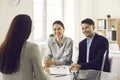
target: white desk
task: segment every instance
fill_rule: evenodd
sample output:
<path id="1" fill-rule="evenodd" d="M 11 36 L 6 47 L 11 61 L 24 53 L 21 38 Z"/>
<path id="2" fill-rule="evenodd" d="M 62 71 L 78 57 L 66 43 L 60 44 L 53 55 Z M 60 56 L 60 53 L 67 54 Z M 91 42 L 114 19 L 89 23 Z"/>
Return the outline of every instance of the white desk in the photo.
<path id="1" fill-rule="evenodd" d="M 118 80 L 119 77 L 120 79 L 120 74 L 116 73 L 111 73 L 103 72 L 101 73 L 101 77 L 99 77 L 99 79 L 98 78 L 97 76 L 97 79 L 93 79 L 93 77 L 96 77 L 96 74 L 94 74 L 99 71 L 89 70 L 80 70 L 82 71 L 78 74 L 82 76 L 78 76 L 80 77 L 84 76 L 85 78 L 79 79 L 78 80 Z M 60 77 L 56 77 L 56 75 L 50 75 L 49 78 L 49 80 L 73 80 L 73 75 L 69 75 Z M 97 74 L 98 74 L 99 73 L 97 73 Z M 87 77 L 88 78 L 86 78 L 86 77 Z"/>

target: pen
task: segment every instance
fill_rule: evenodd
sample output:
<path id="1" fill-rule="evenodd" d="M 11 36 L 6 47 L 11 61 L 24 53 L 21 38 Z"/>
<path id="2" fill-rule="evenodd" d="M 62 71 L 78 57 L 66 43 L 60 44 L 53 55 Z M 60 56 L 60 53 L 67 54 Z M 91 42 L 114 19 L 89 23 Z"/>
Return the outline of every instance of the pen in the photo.
<path id="1" fill-rule="evenodd" d="M 57 77 L 68 76 L 66 75 L 56 75 L 58 76 L 54 76 Z"/>

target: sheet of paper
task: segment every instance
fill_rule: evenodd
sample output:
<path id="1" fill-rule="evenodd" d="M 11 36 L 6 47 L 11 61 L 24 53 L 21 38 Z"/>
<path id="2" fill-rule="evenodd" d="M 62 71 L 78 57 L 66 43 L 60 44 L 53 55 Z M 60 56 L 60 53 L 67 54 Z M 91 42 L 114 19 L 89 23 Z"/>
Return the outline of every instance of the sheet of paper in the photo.
<path id="1" fill-rule="evenodd" d="M 53 66 L 49 68 L 50 70 L 50 74 L 70 74 L 70 70 L 69 66 Z"/>

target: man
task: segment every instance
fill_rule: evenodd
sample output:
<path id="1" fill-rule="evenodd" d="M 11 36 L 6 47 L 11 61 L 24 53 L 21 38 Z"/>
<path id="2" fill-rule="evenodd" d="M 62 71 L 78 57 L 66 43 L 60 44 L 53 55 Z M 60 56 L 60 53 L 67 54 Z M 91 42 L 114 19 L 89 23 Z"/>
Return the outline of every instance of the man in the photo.
<path id="1" fill-rule="evenodd" d="M 107 53 L 105 59 L 103 71 L 108 72 L 110 71 L 110 68 L 108 58 L 108 53 L 109 53 L 108 49 L 109 45 L 108 40 L 104 37 L 94 32 L 95 27 L 94 25 L 94 21 L 91 19 L 88 18 L 84 20 L 81 23 L 81 25 L 83 34 L 87 37 L 79 43 L 79 55 L 77 64 L 73 64 L 71 65 L 71 69 L 75 69 L 73 68 L 78 69 L 85 70 L 90 69 L 97 70 L 101 70 L 103 60 L 105 51 L 107 51 Z"/>

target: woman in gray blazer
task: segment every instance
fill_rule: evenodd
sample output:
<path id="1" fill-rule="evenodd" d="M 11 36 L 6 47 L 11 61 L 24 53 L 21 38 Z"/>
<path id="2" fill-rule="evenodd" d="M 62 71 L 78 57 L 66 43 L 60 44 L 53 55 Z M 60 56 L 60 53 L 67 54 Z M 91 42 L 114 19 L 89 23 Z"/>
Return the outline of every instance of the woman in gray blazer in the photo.
<path id="1" fill-rule="evenodd" d="M 28 38 L 31 32 L 31 28 L 32 24 L 31 18 L 28 15 L 24 14 L 20 14 L 15 17 L 11 23 L 11 24 L 6 37 L 4 41 L 1 45 L 0 48 L 0 70 L 2 74 L 3 78 L 3 80 L 34 80 L 33 73 L 34 73 L 35 78 L 38 80 L 46 80 L 45 74 L 44 74 L 41 62 L 41 57 L 38 46 L 35 44 L 27 41 Z"/>
<path id="2" fill-rule="evenodd" d="M 53 23 L 53 27 L 54 37 L 51 37 L 48 41 L 48 45 L 49 51 L 48 55 L 45 59 L 44 62 L 45 63 L 45 67 L 48 67 L 52 65 L 70 65 L 72 61 L 72 57 L 73 47 L 73 40 L 71 38 L 64 36 L 64 31 L 65 29 L 63 23 L 60 21 L 58 20 Z"/>

